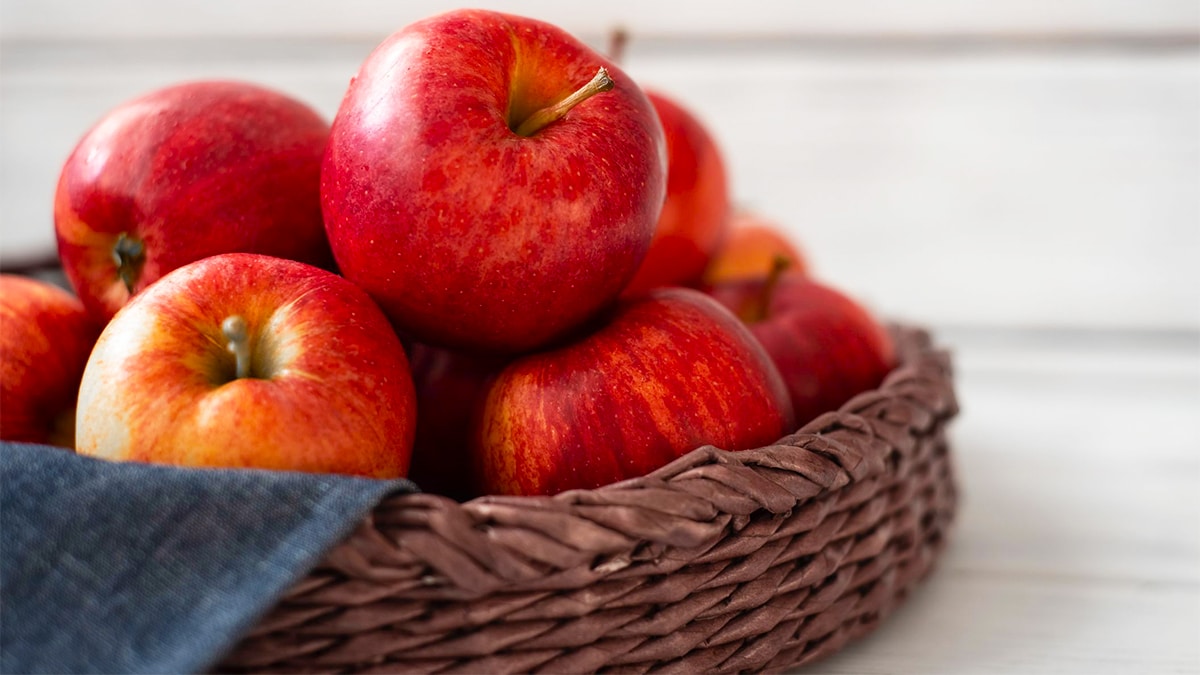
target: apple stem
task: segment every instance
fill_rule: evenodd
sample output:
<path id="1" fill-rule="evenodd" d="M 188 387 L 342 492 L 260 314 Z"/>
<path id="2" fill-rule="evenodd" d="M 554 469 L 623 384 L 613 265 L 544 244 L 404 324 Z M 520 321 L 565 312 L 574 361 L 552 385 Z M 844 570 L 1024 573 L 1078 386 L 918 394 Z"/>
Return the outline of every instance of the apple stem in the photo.
<path id="1" fill-rule="evenodd" d="M 774 255 L 772 265 L 767 277 L 760 291 L 744 309 L 741 314 L 743 321 L 748 324 L 757 323 L 767 318 L 774 293 L 783 274 L 791 266 L 791 261 L 785 255 Z"/>
<path id="2" fill-rule="evenodd" d="M 117 267 L 118 278 L 122 281 L 131 296 L 134 291 L 134 286 L 144 257 L 145 249 L 143 242 L 123 232 L 118 236 L 112 250 L 112 258 Z"/>
<path id="3" fill-rule="evenodd" d="M 537 111 L 519 125 L 515 132 L 519 135 L 528 137 L 550 124 L 562 118 L 576 105 L 596 94 L 611 90 L 615 84 L 604 67 L 600 67 L 596 75 L 585 85 L 554 105 L 548 106 Z"/>
<path id="4" fill-rule="evenodd" d="M 235 355 L 236 363 L 235 375 L 238 379 L 250 377 L 250 362 L 251 358 L 248 334 L 248 328 L 245 320 L 240 315 L 231 315 L 222 322 L 222 332 L 228 341 L 227 349 Z"/>
<path id="5" fill-rule="evenodd" d="M 608 58 L 615 63 L 620 64 L 623 58 L 626 46 L 628 42 L 628 32 L 623 28 L 619 26 L 613 29 L 609 37 L 608 50 Z"/>

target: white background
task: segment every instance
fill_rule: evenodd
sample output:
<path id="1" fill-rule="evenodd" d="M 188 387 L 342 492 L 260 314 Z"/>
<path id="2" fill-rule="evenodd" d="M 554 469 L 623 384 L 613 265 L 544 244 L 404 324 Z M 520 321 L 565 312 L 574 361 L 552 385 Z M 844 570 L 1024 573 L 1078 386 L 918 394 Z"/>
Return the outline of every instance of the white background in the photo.
<path id="1" fill-rule="evenodd" d="M 1200 5 L 1192 1 L 1021 1 L 689 2 L 516 0 L 473 4 L 551 20 L 603 49 L 609 29 L 620 25 L 632 32 L 625 67 L 640 83 L 681 99 L 711 127 L 728 160 L 736 200 L 778 221 L 807 252 L 819 276 L 855 295 L 884 316 L 927 324 L 956 354 L 964 413 L 954 428 L 966 499 L 951 545 L 935 576 L 880 631 L 829 661 L 822 670 L 871 673 L 1200 672 L 1200 165 Z M 300 1 L 2 0 L 0 15 L 0 266 L 53 256 L 52 194 L 59 167 L 80 135 L 110 107 L 138 93 L 183 79 L 229 77 L 253 80 L 292 93 L 332 117 L 346 83 L 375 43 L 407 22 L 454 6 L 436 2 Z"/>

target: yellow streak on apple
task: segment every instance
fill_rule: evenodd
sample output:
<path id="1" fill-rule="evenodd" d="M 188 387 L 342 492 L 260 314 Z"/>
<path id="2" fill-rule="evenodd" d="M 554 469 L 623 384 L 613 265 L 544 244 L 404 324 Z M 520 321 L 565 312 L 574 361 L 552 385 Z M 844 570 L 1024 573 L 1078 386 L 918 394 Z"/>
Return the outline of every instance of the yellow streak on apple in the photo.
<path id="1" fill-rule="evenodd" d="M 511 451 L 514 432 L 512 413 L 503 403 L 507 391 L 513 388 L 512 377 L 506 377 L 497 382 L 488 395 L 484 405 L 488 422 L 487 427 L 482 430 L 484 447 L 488 450 L 483 454 L 481 474 L 495 476 L 495 484 L 506 486 L 518 486 L 515 452 Z M 497 451 L 503 448 L 510 448 L 510 451 Z"/>

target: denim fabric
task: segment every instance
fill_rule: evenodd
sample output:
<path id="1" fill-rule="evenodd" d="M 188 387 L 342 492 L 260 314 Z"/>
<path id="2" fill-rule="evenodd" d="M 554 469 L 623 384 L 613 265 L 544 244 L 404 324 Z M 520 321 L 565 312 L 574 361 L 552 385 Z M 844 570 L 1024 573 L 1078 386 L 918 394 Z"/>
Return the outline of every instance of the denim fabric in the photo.
<path id="1" fill-rule="evenodd" d="M 0 671 L 7 673 L 191 673 L 210 669 L 291 585 L 303 577 L 384 495 L 416 489 L 409 481 L 381 481 L 340 476 L 245 470 L 186 469 L 140 464 L 103 462 L 45 446 L 1 443 L 0 458 Z"/>

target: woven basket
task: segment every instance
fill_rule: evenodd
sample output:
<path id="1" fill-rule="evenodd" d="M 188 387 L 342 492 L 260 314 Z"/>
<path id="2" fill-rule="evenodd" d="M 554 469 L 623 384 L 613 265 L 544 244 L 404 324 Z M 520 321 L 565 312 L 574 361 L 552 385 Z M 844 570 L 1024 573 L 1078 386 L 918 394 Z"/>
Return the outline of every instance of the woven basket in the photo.
<path id="1" fill-rule="evenodd" d="M 592 490 L 571 491 L 547 498 L 484 497 L 462 504 L 431 494 L 390 497 L 304 581 L 296 586 L 218 668 L 222 671 L 343 672 L 520 672 L 659 671 L 684 673 L 781 670 L 823 658 L 877 626 L 931 569 L 956 510 L 956 488 L 945 430 L 957 410 L 949 357 L 921 330 L 895 328 L 901 364 L 877 390 L 864 393 L 771 446 L 737 453 L 704 447 L 644 477 Z"/>

